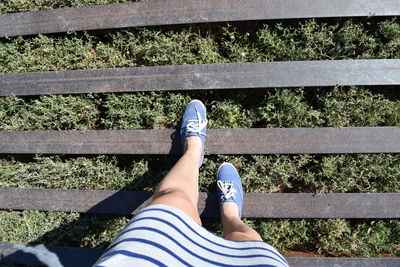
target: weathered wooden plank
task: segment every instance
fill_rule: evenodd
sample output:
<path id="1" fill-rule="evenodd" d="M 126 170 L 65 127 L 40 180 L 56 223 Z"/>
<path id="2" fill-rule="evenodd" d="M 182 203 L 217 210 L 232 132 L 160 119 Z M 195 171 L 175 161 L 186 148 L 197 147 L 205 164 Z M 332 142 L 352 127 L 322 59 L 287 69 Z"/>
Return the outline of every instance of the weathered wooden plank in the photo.
<path id="1" fill-rule="evenodd" d="M 92 266 L 95 262 L 101 255 L 104 251 L 100 249 L 88 248 L 69 247 L 49 246 L 44 246 L 50 253 L 54 253 L 58 258 L 64 267 L 85 267 Z M 5 242 L 0 242 L 0 262 L 8 262 L 22 264 L 28 264 L 38 266 L 48 266 L 40 261 L 39 261 L 37 257 L 30 253 L 26 253 L 21 250 L 21 246 L 29 246 L 26 244 L 17 244 Z M 28 245 L 31 246 L 36 246 L 34 245 Z"/>
<path id="2" fill-rule="evenodd" d="M 135 214 L 152 196 L 152 192 L 113 191 L 91 190 L 75 190 L 53 189 L 34 189 L 12 188 L 0 188 L 0 209 L 21 210 L 31 210 L 56 211 L 90 213 L 105 214 L 122 214 L 120 215 Z"/>
<path id="3" fill-rule="evenodd" d="M 255 218 L 400 218 L 400 193 L 348 193 L 326 194 L 294 193 L 282 193 L 264 194 L 246 193 L 244 199 L 243 216 Z M 31 210 L 75 212 L 106 214 L 135 214 L 151 200 L 152 192 L 146 192 L 82 190 L 38 189 L 4 188 L 0 188 L 0 209 L 21 210 Z M 198 208 L 200 214 L 204 217 L 219 217 L 215 194 L 200 193 Z"/>
<path id="4" fill-rule="evenodd" d="M 400 85 L 400 59 L 386 59 L 384 60 L 353 60 L 276 62 L 187 65 L 144 67 L 86 70 L 60 71 L 8 74 L 0 75 L 0 96 L 17 95 L 66 94 L 89 93 L 148 91 L 165 90 L 227 89 L 275 87 L 292 87 L 331 86 L 340 85 L 344 86 L 357 85 Z"/>
<path id="5" fill-rule="evenodd" d="M 131 3 L 115 4 L 75 8 L 68 8 L 44 11 L 0 15 L 0 36 L 11 36 L 86 30 L 124 28 L 128 27 L 196 23 L 205 23 L 227 21 L 262 20 L 301 18 L 338 17 L 379 16 L 393 16 L 400 15 L 400 8 L 397 1 L 389 0 L 374 1 L 370 0 L 355 0 L 351 1 L 341 0 L 332 1 L 328 0 L 289 0 L 285 1 L 275 0 L 223 0 L 215 1 L 211 0 L 193 1 L 163 0 Z"/>
<path id="6" fill-rule="evenodd" d="M 338 153 L 400 153 L 400 127 L 361 127 L 327 128 L 262 128 L 240 129 L 210 129 L 207 133 L 206 150 L 208 154 L 315 154 Z M 41 154 L 176 154 L 180 153 L 179 135 L 178 131 L 170 130 L 96 130 L 87 132 L 75 131 L 0 131 L 0 153 L 12 154 L 16 153 Z"/>
<path id="7" fill-rule="evenodd" d="M 367 267 L 373 267 L 377 266 L 384 267 L 398 267 L 400 264 L 400 258 L 344 258 L 322 257 L 285 257 L 291 267 L 315 267 L 326 266 Z M 98 249 L 88 248 L 65 247 L 53 246 L 45 246 L 46 249 L 56 254 L 60 260 L 64 267 L 81 267 L 92 266 L 102 253 L 103 251 Z M 37 258 L 31 254 L 25 253 L 17 249 L 22 244 L 16 244 L 5 242 L 0 242 L 0 262 L 10 262 L 24 264 L 45 265 L 36 259 Z"/>
<path id="8" fill-rule="evenodd" d="M 383 267 L 396 267 L 400 266 L 400 258 L 345 258 L 323 257 L 286 257 L 286 259 L 290 265 L 290 266 L 295 267 L 319 267 L 323 266 L 346 267 L 374 267 L 378 266 Z"/>

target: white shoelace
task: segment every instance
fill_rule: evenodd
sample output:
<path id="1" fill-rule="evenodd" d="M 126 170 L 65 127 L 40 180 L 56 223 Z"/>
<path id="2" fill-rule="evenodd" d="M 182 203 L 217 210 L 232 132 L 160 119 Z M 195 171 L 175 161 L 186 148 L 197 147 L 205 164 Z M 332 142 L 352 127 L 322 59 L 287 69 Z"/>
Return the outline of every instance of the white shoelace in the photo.
<path id="1" fill-rule="evenodd" d="M 233 198 L 234 198 L 235 200 L 237 191 L 233 186 L 233 182 L 229 182 L 217 181 L 217 184 L 219 188 L 222 192 L 223 195 L 220 197 L 223 198 L 228 199 L 232 197 Z"/>
<path id="2" fill-rule="evenodd" d="M 207 135 L 201 132 L 204 127 L 206 127 L 208 121 L 206 120 L 208 119 L 201 120 L 201 115 L 197 108 L 195 108 L 196 110 L 197 116 L 197 120 L 193 119 L 189 120 L 187 125 L 186 127 L 188 132 L 193 133 L 198 133 L 198 134 L 206 136 Z"/>

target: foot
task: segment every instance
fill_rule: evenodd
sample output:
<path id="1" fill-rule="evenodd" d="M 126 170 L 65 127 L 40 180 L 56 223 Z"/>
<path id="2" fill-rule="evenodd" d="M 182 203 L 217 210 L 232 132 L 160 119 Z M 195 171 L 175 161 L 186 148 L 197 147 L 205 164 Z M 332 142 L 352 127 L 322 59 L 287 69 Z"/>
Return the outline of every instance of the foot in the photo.
<path id="1" fill-rule="evenodd" d="M 218 201 L 220 208 L 225 211 L 232 210 L 236 210 L 234 205 L 231 204 L 236 204 L 239 218 L 241 218 L 242 213 L 243 197 L 243 191 L 240 177 L 237 171 L 233 165 L 229 163 L 223 163 L 219 168 L 217 174 L 217 193 Z"/>
<path id="2" fill-rule="evenodd" d="M 187 139 L 187 137 L 192 136 L 196 136 L 200 138 L 202 145 L 202 151 L 200 163 L 199 168 L 202 164 L 204 157 L 205 140 L 206 134 L 207 124 L 206 113 L 206 109 L 203 103 L 199 100 L 192 100 L 187 106 L 183 116 L 181 129 L 180 132 L 182 149 L 183 153 L 185 150 L 185 146 Z"/>

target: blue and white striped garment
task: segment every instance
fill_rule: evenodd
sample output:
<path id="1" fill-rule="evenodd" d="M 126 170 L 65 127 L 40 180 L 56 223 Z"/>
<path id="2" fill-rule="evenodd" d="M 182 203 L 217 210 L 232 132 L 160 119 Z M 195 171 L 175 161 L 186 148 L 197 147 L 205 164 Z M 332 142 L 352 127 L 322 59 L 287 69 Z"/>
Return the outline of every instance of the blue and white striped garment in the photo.
<path id="1" fill-rule="evenodd" d="M 94 265 L 98 267 L 151 266 L 272 266 L 289 266 L 281 254 L 270 245 L 260 241 L 234 241 L 225 239 L 210 232 L 198 224 L 190 217 L 179 209 L 166 205 L 151 205 L 144 209 L 131 220 Z"/>

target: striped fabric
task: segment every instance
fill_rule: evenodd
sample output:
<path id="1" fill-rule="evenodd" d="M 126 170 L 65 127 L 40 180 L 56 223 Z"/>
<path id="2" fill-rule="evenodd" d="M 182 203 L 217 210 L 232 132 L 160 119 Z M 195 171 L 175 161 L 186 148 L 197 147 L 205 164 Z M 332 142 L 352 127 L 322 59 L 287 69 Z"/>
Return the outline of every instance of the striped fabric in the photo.
<path id="1" fill-rule="evenodd" d="M 167 205 L 153 205 L 144 209 L 131 220 L 94 265 L 98 267 L 150 266 L 280 266 L 289 266 L 281 254 L 268 244 L 260 241 L 231 241 L 218 236 L 210 232 L 198 224 L 181 210 Z"/>

